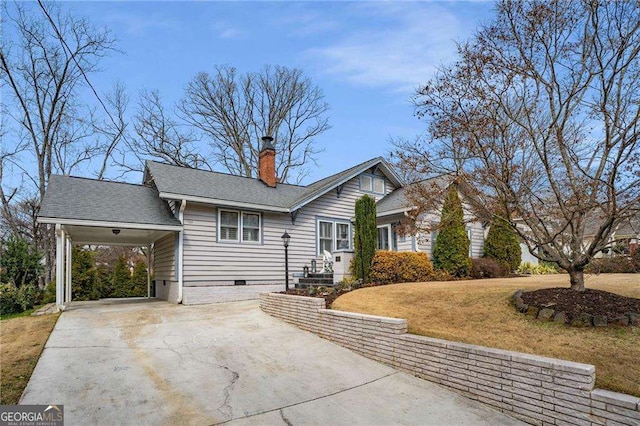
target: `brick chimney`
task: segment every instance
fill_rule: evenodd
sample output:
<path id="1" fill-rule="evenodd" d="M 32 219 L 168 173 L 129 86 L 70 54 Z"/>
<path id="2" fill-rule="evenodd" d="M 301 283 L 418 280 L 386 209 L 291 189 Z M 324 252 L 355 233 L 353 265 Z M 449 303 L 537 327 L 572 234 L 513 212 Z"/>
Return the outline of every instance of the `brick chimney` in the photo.
<path id="1" fill-rule="evenodd" d="M 275 188 L 277 183 L 275 164 L 275 149 L 272 143 L 274 139 L 270 136 L 262 136 L 263 146 L 259 154 L 259 179 L 263 181 L 267 186 Z"/>

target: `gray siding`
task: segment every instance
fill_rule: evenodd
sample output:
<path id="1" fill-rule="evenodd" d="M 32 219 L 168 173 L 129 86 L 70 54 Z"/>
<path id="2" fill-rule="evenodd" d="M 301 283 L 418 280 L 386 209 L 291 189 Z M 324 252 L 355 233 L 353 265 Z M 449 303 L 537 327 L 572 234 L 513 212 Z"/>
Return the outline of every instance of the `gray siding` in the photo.
<path id="1" fill-rule="evenodd" d="M 170 234 L 155 242 L 154 247 L 154 268 L 155 280 L 175 280 L 175 262 L 174 256 L 175 248 L 174 246 L 175 234 Z"/>
<path id="2" fill-rule="evenodd" d="M 350 220 L 354 217 L 354 206 L 356 199 L 363 195 L 359 188 L 359 176 L 345 183 L 339 197 L 334 189 L 303 207 L 297 215 L 295 225 L 288 214 L 262 213 L 262 244 L 216 242 L 217 222 L 217 208 L 213 206 L 188 203 L 184 213 L 184 286 L 210 286 L 233 285 L 235 280 L 246 280 L 248 285 L 284 284 L 284 252 L 281 237 L 285 230 L 291 235 L 289 250 L 289 267 L 290 275 L 302 271 L 303 266 L 310 265 L 311 259 L 316 259 L 320 268 L 322 257 L 317 256 L 316 239 L 316 217 Z M 395 188 L 391 182 L 386 181 L 386 193 L 391 192 Z M 383 197 L 370 194 L 377 199 Z"/>

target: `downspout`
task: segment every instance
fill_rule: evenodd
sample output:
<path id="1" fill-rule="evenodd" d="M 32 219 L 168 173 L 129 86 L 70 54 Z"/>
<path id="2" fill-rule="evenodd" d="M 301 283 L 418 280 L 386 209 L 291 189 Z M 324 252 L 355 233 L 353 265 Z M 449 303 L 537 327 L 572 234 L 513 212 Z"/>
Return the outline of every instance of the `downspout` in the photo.
<path id="1" fill-rule="evenodd" d="M 178 247 L 178 297 L 177 302 L 178 304 L 182 303 L 183 297 L 183 281 L 184 273 L 183 275 L 184 243 L 184 211 L 186 207 L 187 201 L 183 199 L 180 206 L 178 218 L 183 227 L 179 234 Z"/>

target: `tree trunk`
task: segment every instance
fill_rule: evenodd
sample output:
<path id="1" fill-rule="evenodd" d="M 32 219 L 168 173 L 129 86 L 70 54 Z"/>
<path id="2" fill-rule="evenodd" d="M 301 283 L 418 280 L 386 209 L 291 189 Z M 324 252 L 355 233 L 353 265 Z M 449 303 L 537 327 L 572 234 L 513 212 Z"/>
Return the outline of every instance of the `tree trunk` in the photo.
<path id="1" fill-rule="evenodd" d="M 585 291 L 584 280 L 584 273 L 582 269 L 579 270 L 571 268 L 568 272 L 570 277 L 571 290 L 578 291 Z"/>

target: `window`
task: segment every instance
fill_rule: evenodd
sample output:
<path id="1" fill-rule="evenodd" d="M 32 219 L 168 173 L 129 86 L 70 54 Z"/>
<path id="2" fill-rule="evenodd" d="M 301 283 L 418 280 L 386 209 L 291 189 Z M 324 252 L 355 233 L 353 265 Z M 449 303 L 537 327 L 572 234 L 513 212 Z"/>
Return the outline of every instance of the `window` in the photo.
<path id="1" fill-rule="evenodd" d="M 373 192 L 381 194 L 383 194 L 385 189 L 385 184 L 384 179 L 380 178 L 374 178 L 373 181 Z"/>
<path id="2" fill-rule="evenodd" d="M 259 243 L 261 239 L 261 216 L 259 213 L 235 211 L 231 210 L 219 210 L 219 234 L 218 241 L 237 242 Z"/>
<path id="3" fill-rule="evenodd" d="M 242 241 L 255 242 L 259 242 L 260 238 L 260 215 L 255 213 L 246 213 L 242 212 Z"/>
<path id="4" fill-rule="evenodd" d="M 391 233 L 391 229 L 390 225 L 385 225 L 377 227 L 377 250 L 390 250 Z"/>
<path id="5" fill-rule="evenodd" d="M 385 183 L 384 178 L 372 175 L 362 174 L 360 177 L 360 188 L 362 191 L 374 193 L 379 194 L 384 194 L 385 190 Z"/>
<path id="6" fill-rule="evenodd" d="M 327 219 L 320 219 L 317 223 L 317 239 L 318 254 L 322 255 L 325 250 L 331 253 L 336 250 L 351 250 L 351 226 L 350 222 Z"/>
<path id="7" fill-rule="evenodd" d="M 330 254 L 333 250 L 333 222 L 329 222 L 319 221 L 319 251 L 322 255 L 326 249 Z"/>
<path id="8" fill-rule="evenodd" d="M 232 211 L 220 211 L 220 235 L 219 239 L 225 241 L 238 241 L 238 212 Z"/>
<path id="9" fill-rule="evenodd" d="M 349 243 L 350 241 L 349 224 L 343 223 L 337 223 L 336 226 L 337 231 L 336 232 L 336 246 L 338 250 L 348 250 L 350 245 Z"/>

